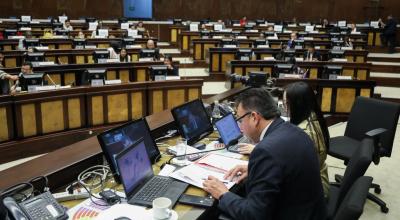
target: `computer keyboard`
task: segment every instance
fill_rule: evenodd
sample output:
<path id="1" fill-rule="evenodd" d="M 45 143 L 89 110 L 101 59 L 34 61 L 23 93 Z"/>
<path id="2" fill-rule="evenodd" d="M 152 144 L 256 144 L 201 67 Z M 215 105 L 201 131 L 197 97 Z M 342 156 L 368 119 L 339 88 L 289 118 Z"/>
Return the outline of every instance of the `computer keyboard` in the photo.
<path id="1" fill-rule="evenodd" d="M 167 178 L 169 179 L 155 176 L 136 194 L 134 198 L 140 200 L 151 202 L 156 198 L 162 196 L 173 181 L 173 179 Z"/>
<path id="2" fill-rule="evenodd" d="M 239 152 L 239 148 L 240 146 L 236 144 L 236 145 L 229 146 L 228 150 L 229 148 L 229 151 L 234 152 Z"/>

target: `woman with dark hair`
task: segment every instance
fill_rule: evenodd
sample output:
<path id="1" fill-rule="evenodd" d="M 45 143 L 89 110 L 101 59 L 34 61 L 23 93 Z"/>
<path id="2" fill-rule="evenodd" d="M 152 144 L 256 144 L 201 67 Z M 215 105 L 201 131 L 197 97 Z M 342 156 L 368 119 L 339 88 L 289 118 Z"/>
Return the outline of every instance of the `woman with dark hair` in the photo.
<path id="1" fill-rule="evenodd" d="M 127 52 L 126 48 L 122 47 L 124 48 L 121 48 L 119 55 L 119 61 L 122 62 L 131 62 L 131 59 Z"/>
<path id="2" fill-rule="evenodd" d="M 327 151 L 329 147 L 329 132 L 312 88 L 306 82 L 296 82 L 290 84 L 287 86 L 283 95 L 283 103 L 288 115 L 290 122 L 296 125 L 305 131 L 313 141 L 315 146 L 315 149 L 318 155 L 320 164 L 320 173 L 325 197 L 327 197 L 329 190 L 329 183 L 327 166 L 325 162 L 327 155 Z"/>
<path id="3" fill-rule="evenodd" d="M 178 70 L 178 68 L 173 65 L 172 56 L 170 55 L 165 55 L 164 58 L 164 65 L 167 65 L 168 71 L 168 76 L 177 76 L 179 75 Z"/>

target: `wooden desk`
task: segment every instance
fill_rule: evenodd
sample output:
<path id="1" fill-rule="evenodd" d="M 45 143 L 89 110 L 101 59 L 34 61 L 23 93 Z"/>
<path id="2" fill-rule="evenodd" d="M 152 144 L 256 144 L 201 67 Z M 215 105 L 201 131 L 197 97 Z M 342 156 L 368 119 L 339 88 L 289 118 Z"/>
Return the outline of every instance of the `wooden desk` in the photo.
<path id="1" fill-rule="evenodd" d="M 43 145 L 43 143 L 51 142 L 56 137 L 72 138 L 72 141 L 83 132 L 90 132 L 94 129 L 104 129 L 110 126 L 142 117 L 168 109 L 197 98 L 201 98 L 201 88 L 204 80 L 198 79 L 190 80 L 179 80 L 156 82 L 142 82 L 96 87 L 80 87 L 43 92 L 27 93 L 22 93 L 15 96 L 0 96 L 0 116 L 2 120 L 0 134 L 0 163 L 9 161 L 24 157 L 45 153 L 63 146 L 68 140 L 61 141 L 50 145 Z"/>
<path id="2" fill-rule="evenodd" d="M 151 61 L 149 62 L 141 62 L 119 63 L 112 63 L 90 64 L 78 64 L 58 65 L 54 65 L 34 67 L 34 72 L 39 72 L 49 74 L 52 79 L 56 84 L 63 85 L 80 85 L 81 76 L 86 69 L 107 69 L 106 80 L 121 79 L 122 83 L 135 82 L 142 82 L 150 80 L 148 70 L 149 72 L 149 66 L 156 65 L 163 65 L 163 62 L 159 61 Z M 20 68 L 5 68 L 4 71 L 10 74 L 20 74 Z M 46 75 L 44 80 L 50 81 Z M 175 61 L 174 64 L 178 64 Z"/>
<path id="3" fill-rule="evenodd" d="M 370 71 L 372 64 L 370 63 L 341 62 L 317 61 L 300 61 L 295 63 L 300 67 L 309 70 L 309 74 L 311 79 L 320 79 L 324 69 L 324 65 L 338 65 L 343 67 L 342 75 L 351 76 L 356 79 L 363 80 L 369 80 L 370 75 Z M 282 63 L 286 63 L 282 61 L 270 61 L 264 60 L 246 61 L 232 60 L 225 67 L 226 73 L 231 74 L 236 73 L 240 75 L 246 75 L 252 71 L 261 71 L 269 73 L 272 73 L 274 68 L 275 64 Z M 214 69 L 218 60 L 216 61 L 213 59 L 210 63 Z M 221 68 L 225 66 L 219 67 Z M 210 73 L 212 69 L 211 68 Z"/>
<path id="4" fill-rule="evenodd" d="M 27 181 L 37 176 L 47 176 L 49 179 L 49 185 L 52 191 L 56 191 L 74 180 L 80 172 L 89 167 L 96 164 L 102 164 L 102 152 L 96 137 L 91 137 L 87 139 L 54 151 L 40 157 L 0 172 L 2 179 L 0 182 L 0 188 L 1 190 L 18 183 Z M 146 117 L 148 123 L 153 136 L 157 138 L 161 134 L 153 135 L 159 131 L 173 127 L 173 118 L 169 109 Z M 191 216 L 200 214 L 204 210 L 188 206 L 180 205 L 176 208 L 183 219 L 193 219 Z M 205 103 L 211 104 L 215 99 L 220 100 L 228 99 L 247 89 L 243 88 L 234 89 L 218 95 L 214 97 L 204 100 Z M 194 194 L 205 193 L 191 186 L 185 193 Z"/>
<path id="5" fill-rule="evenodd" d="M 41 45 L 50 47 L 48 48 L 51 49 L 72 49 L 73 47 L 73 39 L 65 38 L 67 39 L 48 38 L 50 39 L 44 38 L 40 38 L 39 41 Z M 111 42 L 118 41 L 116 42 L 121 42 L 123 38 L 86 38 L 86 44 L 89 45 L 96 45 L 97 48 L 106 48 L 110 47 Z M 19 40 L 17 39 L 5 39 L 0 41 L 0 49 L 7 51 L 14 50 L 18 50 L 18 46 Z M 135 44 L 139 44 L 143 46 L 144 48 L 146 44 L 149 39 L 149 38 L 137 38 L 136 40 L 135 38 Z M 157 45 L 158 39 L 156 38 L 150 38 L 151 39 L 155 41 L 155 45 Z"/>

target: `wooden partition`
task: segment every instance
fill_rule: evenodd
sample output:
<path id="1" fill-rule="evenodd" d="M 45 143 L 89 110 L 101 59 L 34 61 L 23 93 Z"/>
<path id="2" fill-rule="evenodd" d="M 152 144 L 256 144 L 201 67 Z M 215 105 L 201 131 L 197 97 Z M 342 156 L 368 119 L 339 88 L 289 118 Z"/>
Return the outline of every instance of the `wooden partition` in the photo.
<path id="1" fill-rule="evenodd" d="M 2 122 L 0 126 L 0 155 L 6 152 L 7 157 L 1 157 L 0 162 L 14 160 L 21 157 L 43 153 L 56 149 L 61 143 L 57 143 L 51 146 L 43 146 L 39 139 L 51 138 L 53 136 L 72 135 L 76 132 L 121 123 L 135 119 L 176 106 L 191 100 L 201 97 L 201 88 L 204 80 L 198 79 L 188 79 L 186 80 L 178 80 L 151 82 L 142 82 L 94 87 L 79 87 L 41 92 L 23 93 L 12 96 L 0 96 L 0 118 Z M 41 147 L 35 148 L 36 144 Z"/>
<path id="2" fill-rule="evenodd" d="M 368 63 L 341 62 L 335 62 L 313 61 L 302 61 L 296 63 L 299 67 L 309 71 L 309 78 L 314 79 L 319 79 L 323 78 L 324 68 L 327 65 L 335 65 L 343 67 L 342 75 L 350 76 L 354 79 L 365 80 L 369 80 L 370 75 L 370 71 L 372 64 Z M 225 71 L 229 74 L 235 73 L 241 75 L 246 75 L 252 71 L 262 71 L 268 73 L 274 73 L 274 66 L 279 63 L 285 63 L 281 61 L 268 61 L 264 60 L 250 61 L 242 61 L 234 60 L 229 62 L 228 69 Z"/>

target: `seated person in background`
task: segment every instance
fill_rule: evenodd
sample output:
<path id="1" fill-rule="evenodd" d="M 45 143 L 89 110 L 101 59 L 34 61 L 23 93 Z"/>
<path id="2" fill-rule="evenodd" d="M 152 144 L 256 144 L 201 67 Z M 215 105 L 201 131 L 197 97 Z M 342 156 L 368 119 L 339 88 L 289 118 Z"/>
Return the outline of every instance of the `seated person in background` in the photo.
<path id="1" fill-rule="evenodd" d="M 154 59 L 156 60 L 160 60 L 159 51 L 159 49 L 155 47 L 155 42 L 153 40 L 149 39 L 146 44 L 146 49 L 152 49 L 156 50 L 156 53 Z"/>
<path id="2" fill-rule="evenodd" d="M 25 48 L 24 41 L 24 39 L 19 39 L 18 48 L 18 50 L 24 50 L 28 48 Z M 33 38 L 32 32 L 31 31 L 27 31 L 24 33 L 25 39 L 31 39 Z"/>
<path id="3" fill-rule="evenodd" d="M 117 59 L 119 58 L 118 51 L 119 53 L 120 44 L 118 42 L 114 41 L 113 40 L 110 44 L 110 47 L 108 48 L 107 49 L 109 53 L 109 58 L 112 59 Z"/>
<path id="4" fill-rule="evenodd" d="M 168 74 L 166 75 L 171 76 L 179 76 L 178 69 L 178 68 L 173 65 L 172 56 L 170 55 L 165 55 L 164 58 L 164 65 L 167 65 L 168 70 Z"/>
<path id="5" fill-rule="evenodd" d="M 344 47 L 349 47 L 353 48 L 353 42 L 352 44 L 353 40 L 348 36 L 347 35 L 344 39 L 344 43 L 343 41 L 344 45 Z"/>
<path id="6" fill-rule="evenodd" d="M 144 26 L 143 22 L 141 21 L 140 20 L 137 24 L 136 29 L 138 30 L 139 34 L 140 36 L 140 34 L 143 35 L 144 38 L 150 38 L 150 36 L 149 32 Z"/>
<path id="7" fill-rule="evenodd" d="M 2 51 L 0 49 L 0 68 L 4 68 L 3 63 L 4 59 L 4 55 Z"/>
<path id="8" fill-rule="evenodd" d="M 24 75 L 29 74 L 33 74 L 33 66 L 31 62 L 24 62 L 21 67 L 21 71 L 18 75 L 18 78 L 22 77 Z M 10 89 L 10 93 L 13 95 L 15 95 L 17 91 L 17 87 L 21 86 L 20 85 L 19 78 L 15 83 Z"/>
<path id="9" fill-rule="evenodd" d="M 126 48 L 121 48 L 120 52 L 118 56 L 119 56 L 119 61 L 122 62 L 131 62 L 131 58 L 128 54 Z"/>
<path id="10" fill-rule="evenodd" d="M 287 44 L 287 48 L 291 48 L 289 49 L 295 48 L 295 40 L 297 40 L 297 32 L 292 32 L 290 36 L 290 39 Z"/>
<path id="11" fill-rule="evenodd" d="M 356 33 L 357 31 L 356 25 L 353 23 L 350 25 L 351 32 L 349 33 Z"/>
<path id="12" fill-rule="evenodd" d="M 293 17 L 291 23 L 292 25 L 296 25 L 297 27 L 297 18 L 295 17 Z"/>
<path id="13" fill-rule="evenodd" d="M 66 20 L 63 26 L 63 28 L 64 30 L 73 31 L 73 27 L 71 25 L 69 20 Z"/>
<path id="14" fill-rule="evenodd" d="M 254 143 L 258 143 L 249 157 L 249 165 L 238 165 L 225 175 L 225 179 L 237 181 L 237 183 L 244 182 L 246 191 L 245 195 L 241 196 L 229 191 L 223 182 L 212 176 L 203 182 L 204 190 L 208 192 L 215 198 L 219 200 L 218 207 L 223 213 L 228 214 L 230 218 L 243 220 L 250 219 L 307 219 L 318 220 L 326 218 L 326 208 L 319 171 L 319 161 L 312 141 L 306 133 L 296 126 L 283 120 L 279 117 L 280 113 L 276 104 L 270 93 L 264 88 L 252 88 L 240 94 L 236 102 L 238 107 L 237 109 L 238 121 L 241 131 Z"/>
<path id="15" fill-rule="evenodd" d="M 323 28 L 326 28 L 330 26 L 329 23 L 329 22 L 326 18 L 324 19 L 323 19 L 321 24 Z"/>
<path id="16" fill-rule="evenodd" d="M 307 71 L 297 65 L 296 58 L 297 57 L 291 57 L 288 62 L 288 63 L 293 65 L 292 68 L 291 73 L 293 74 L 300 75 L 304 75 L 306 72 Z"/>
<path id="17" fill-rule="evenodd" d="M 20 78 L 16 75 L 11 75 L 7 73 L 0 69 L 0 95 L 3 94 L 9 94 L 10 87 L 9 80 L 14 81 L 16 81 Z M 2 62 L 3 64 L 4 56 L 3 54 L 0 50 L 0 68 L 3 68 Z"/>
<path id="18" fill-rule="evenodd" d="M 240 26 L 245 26 L 247 23 L 247 18 L 248 17 L 244 16 L 240 19 Z"/>
<path id="19" fill-rule="evenodd" d="M 315 95 L 311 87 L 306 82 L 296 82 L 290 84 L 287 86 L 283 95 L 283 104 L 292 124 L 296 125 L 304 131 L 311 138 L 314 143 L 314 147 L 319 159 L 320 175 L 325 197 L 327 197 L 329 192 L 329 188 L 328 169 L 325 161 L 327 157 L 327 148 L 329 145 L 329 132 L 319 106 Z"/>
<path id="20" fill-rule="evenodd" d="M 306 50 L 308 51 L 305 51 L 303 55 L 304 61 L 320 61 L 321 59 L 319 52 L 315 51 L 315 49 L 314 45 L 310 45 L 310 47 Z"/>
<path id="21" fill-rule="evenodd" d="M 285 55 L 284 51 L 286 50 L 287 46 L 282 44 L 281 42 L 280 47 L 280 51 L 274 55 L 274 58 L 277 60 L 283 61 L 285 59 Z"/>
<path id="22" fill-rule="evenodd" d="M 78 39 L 85 39 L 85 36 L 83 32 L 81 31 L 79 31 L 77 36 L 75 37 Z"/>

